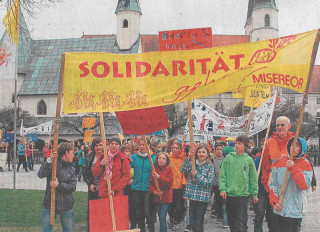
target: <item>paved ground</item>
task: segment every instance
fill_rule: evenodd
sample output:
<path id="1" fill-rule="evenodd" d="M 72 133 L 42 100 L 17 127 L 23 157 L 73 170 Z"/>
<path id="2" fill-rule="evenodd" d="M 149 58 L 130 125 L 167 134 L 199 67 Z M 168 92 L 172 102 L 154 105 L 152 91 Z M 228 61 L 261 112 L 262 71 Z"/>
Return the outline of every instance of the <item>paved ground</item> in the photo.
<path id="1" fill-rule="evenodd" d="M 309 193 L 309 199 L 307 209 L 307 217 L 303 221 L 301 232 L 316 232 L 320 231 L 320 222 L 319 218 L 320 212 L 320 188 L 317 191 Z M 45 179 L 39 179 L 37 176 L 37 171 L 40 166 L 35 164 L 35 170 L 27 173 L 22 169 L 16 173 L 16 189 L 32 189 L 43 190 L 45 189 L 46 181 Z M 226 232 L 230 229 L 223 229 L 221 224 L 216 222 L 216 218 L 210 217 L 210 213 L 208 210 L 205 219 L 205 224 L 204 228 L 205 232 L 213 231 L 220 232 Z M 11 170 L 9 173 L 6 166 L 3 172 L 0 173 L 0 188 L 6 188 L 13 189 L 13 173 Z M 249 218 L 248 220 L 249 232 L 253 232 L 253 221 L 254 215 L 253 211 L 248 211 Z M 77 183 L 77 191 L 87 192 L 87 185 L 83 181 Z M 316 174 L 317 180 L 320 180 L 320 167 L 318 166 L 314 168 Z M 183 223 L 179 231 L 183 231 L 186 225 Z M 266 223 L 264 223 L 264 231 L 268 231 Z M 156 227 L 158 228 L 158 224 Z"/>

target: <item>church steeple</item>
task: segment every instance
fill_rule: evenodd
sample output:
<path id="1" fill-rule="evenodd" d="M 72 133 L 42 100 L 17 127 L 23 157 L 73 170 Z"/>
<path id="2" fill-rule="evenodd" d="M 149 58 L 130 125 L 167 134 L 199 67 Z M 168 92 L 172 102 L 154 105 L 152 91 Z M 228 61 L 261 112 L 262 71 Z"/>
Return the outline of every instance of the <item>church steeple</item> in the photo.
<path id="1" fill-rule="evenodd" d="M 250 36 L 251 41 L 263 40 L 278 37 L 278 11 L 275 0 L 249 0 L 248 7 L 247 17 L 245 26 L 246 34 Z"/>
<path id="2" fill-rule="evenodd" d="M 132 11 L 139 12 L 142 16 L 142 13 L 140 7 L 139 0 L 119 0 L 118 3 L 115 13 L 117 14 L 120 11 L 126 11 L 130 10 Z"/>
<path id="3" fill-rule="evenodd" d="M 139 39 L 140 31 L 140 18 L 142 14 L 140 7 L 139 0 L 118 0 L 117 8 L 115 12 L 117 16 L 117 42 L 120 49 L 123 50 L 129 49 Z"/>

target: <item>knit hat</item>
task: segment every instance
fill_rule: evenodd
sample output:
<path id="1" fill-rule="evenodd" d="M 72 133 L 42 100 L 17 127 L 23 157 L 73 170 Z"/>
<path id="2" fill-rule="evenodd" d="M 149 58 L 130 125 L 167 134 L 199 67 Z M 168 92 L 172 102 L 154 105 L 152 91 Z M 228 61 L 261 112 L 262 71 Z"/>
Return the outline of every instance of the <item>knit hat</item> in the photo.
<path id="1" fill-rule="evenodd" d="M 121 145 L 121 142 L 119 138 L 117 137 L 113 137 L 109 140 L 109 144 L 114 141 L 120 145 Z"/>

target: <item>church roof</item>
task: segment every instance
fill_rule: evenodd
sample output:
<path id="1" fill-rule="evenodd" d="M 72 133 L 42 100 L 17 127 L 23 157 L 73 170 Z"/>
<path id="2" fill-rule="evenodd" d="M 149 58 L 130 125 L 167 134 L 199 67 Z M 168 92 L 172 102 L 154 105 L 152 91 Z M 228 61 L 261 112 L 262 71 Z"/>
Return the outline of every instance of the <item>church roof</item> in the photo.
<path id="1" fill-rule="evenodd" d="M 141 9 L 140 7 L 139 0 L 118 0 L 118 3 L 115 13 L 118 13 L 120 11 L 125 11 L 129 10 L 138 12 L 142 15 Z"/>
<path id="2" fill-rule="evenodd" d="M 262 8 L 272 8 L 276 10 L 278 10 L 276 4 L 275 0 L 249 0 L 248 6 L 247 17 L 246 25 L 251 24 L 252 12 L 254 10 Z"/>
<path id="3" fill-rule="evenodd" d="M 116 36 L 85 37 L 81 38 L 65 39 L 41 40 L 32 40 L 30 54 L 28 58 L 28 64 L 26 67 L 26 75 L 19 91 L 18 95 L 49 95 L 58 93 L 58 89 L 60 77 L 60 70 L 62 53 L 67 52 L 103 52 L 123 54 L 133 54 L 138 52 L 139 42 L 139 38 L 137 41 L 129 50 L 120 50 L 116 41 Z"/>
<path id="4" fill-rule="evenodd" d="M 26 73 L 28 64 L 28 60 L 31 52 L 32 39 L 23 15 L 21 11 L 20 10 L 19 24 L 20 28 L 19 29 L 19 35 L 18 54 L 18 73 Z"/>

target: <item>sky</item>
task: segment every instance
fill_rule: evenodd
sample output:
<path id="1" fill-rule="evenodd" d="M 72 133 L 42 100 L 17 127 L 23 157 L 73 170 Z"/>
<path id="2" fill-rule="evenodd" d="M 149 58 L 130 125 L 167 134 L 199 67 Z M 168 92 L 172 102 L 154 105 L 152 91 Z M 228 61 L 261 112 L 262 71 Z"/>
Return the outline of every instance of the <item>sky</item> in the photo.
<path id="1" fill-rule="evenodd" d="M 156 34 L 160 31 L 204 27 L 211 27 L 214 34 L 224 34 L 241 35 L 245 34 L 244 28 L 246 20 L 248 4 L 248 0 L 144 0 L 140 0 L 140 4 L 142 12 L 141 23 L 141 34 Z M 33 39 L 80 38 L 83 34 L 116 34 L 116 18 L 115 11 L 118 0 L 64 0 L 60 3 L 56 4 L 51 7 L 43 9 L 34 19 L 24 14 Z M 282 36 L 294 34 L 312 30 L 320 27 L 320 0 L 275 0 L 279 11 L 278 19 L 279 23 L 279 35 Z M 0 18 L 4 17 L 6 10 L 4 3 L 0 3 Z M 1 35 L 5 27 L 1 23 L 0 29 Z M 320 54 L 318 54 L 317 64 L 320 64 Z"/>

